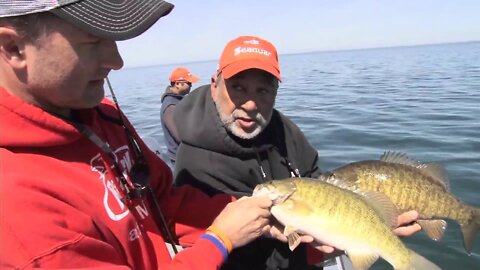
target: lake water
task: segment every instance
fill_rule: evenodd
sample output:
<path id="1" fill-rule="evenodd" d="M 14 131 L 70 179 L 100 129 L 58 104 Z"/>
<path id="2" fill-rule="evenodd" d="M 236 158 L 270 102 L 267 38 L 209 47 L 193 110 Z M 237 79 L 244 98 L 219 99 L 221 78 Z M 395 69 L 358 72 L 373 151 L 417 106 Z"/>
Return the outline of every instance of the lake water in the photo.
<path id="1" fill-rule="evenodd" d="M 401 151 L 420 161 L 435 161 L 445 166 L 449 174 L 452 193 L 468 204 L 480 207 L 480 42 L 424 46 L 314 53 L 280 56 L 283 81 L 279 89 L 276 108 L 292 118 L 304 132 L 309 140 L 319 151 L 321 169 L 326 170 L 351 162 L 368 159 L 378 159 L 385 150 Z M 174 67 L 184 65 L 202 80 L 193 87 L 208 83 L 216 67 L 215 60 L 195 63 L 124 69 L 111 74 L 110 79 L 121 107 L 135 126 L 141 135 L 155 138 L 165 150 L 160 122 L 160 98 L 167 84 L 169 74 Z M 459 226 L 455 222 L 449 221 L 445 237 L 439 242 L 430 241 L 423 232 L 404 240 L 409 247 L 436 263 L 444 269 L 480 269 L 480 232 L 477 236 L 473 254 L 468 256 L 464 250 Z M 376 262 L 374 269 L 391 269 L 383 262 Z"/>

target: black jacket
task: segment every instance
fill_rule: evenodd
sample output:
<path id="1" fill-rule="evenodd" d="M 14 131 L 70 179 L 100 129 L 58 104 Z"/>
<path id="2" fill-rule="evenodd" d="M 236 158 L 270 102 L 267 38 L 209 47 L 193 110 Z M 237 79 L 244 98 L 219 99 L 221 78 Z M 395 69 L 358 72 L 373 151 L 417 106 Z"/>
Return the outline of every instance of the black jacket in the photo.
<path id="1" fill-rule="evenodd" d="M 269 124 L 265 130 L 252 140 L 242 140 L 232 135 L 226 130 L 221 122 L 210 93 L 210 85 L 205 85 L 193 91 L 178 104 L 174 116 L 181 142 L 177 152 L 177 158 L 175 170 L 175 181 L 177 185 L 189 184 L 197 187 L 211 195 L 218 193 L 228 193 L 237 196 L 250 195 L 257 184 L 274 179 L 283 179 L 291 177 L 295 172 L 304 177 L 315 177 L 319 175 L 320 171 L 317 165 L 318 154 L 298 127 L 290 120 L 278 111 L 274 110 Z M 305 251 L 303 247 L 290 253 L 287 245 L 274 240 L 260 239 L 233 252 L 222 269 L 306 269 L 305 262 Z"/>
<path id="2" fill-rule="evenodd" d="M 178 143 L 175 138 L 171 131 L 168 129 L 164 115 L 166 110 L 170 106 L 174 106 L 176 107 L 179 102 L 184 98 L 184 95 L 177 94 L 170 90 L 170 86 L 167 86 L 165 91 L 161 98 L 162 105 L 160 114 L 161 122 L 164 138 L 167 148 L 167 156 L 172 160 L 176 160 L 176 154 L 178 146 Z"/>

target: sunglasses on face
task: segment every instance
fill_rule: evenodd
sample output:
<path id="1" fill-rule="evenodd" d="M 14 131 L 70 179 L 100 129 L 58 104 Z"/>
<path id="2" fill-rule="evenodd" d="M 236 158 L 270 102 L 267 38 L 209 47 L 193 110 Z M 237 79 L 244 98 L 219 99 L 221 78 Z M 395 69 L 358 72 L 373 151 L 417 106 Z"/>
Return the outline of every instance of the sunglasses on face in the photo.
<path id="1" fill-rule="evenodd" d="M 187 81 L 178 81 L 174 83 L 177 85 L 184 86 L 182 85 L 186 84 L 191 87 L 192 85 L 192 83 Z"/>

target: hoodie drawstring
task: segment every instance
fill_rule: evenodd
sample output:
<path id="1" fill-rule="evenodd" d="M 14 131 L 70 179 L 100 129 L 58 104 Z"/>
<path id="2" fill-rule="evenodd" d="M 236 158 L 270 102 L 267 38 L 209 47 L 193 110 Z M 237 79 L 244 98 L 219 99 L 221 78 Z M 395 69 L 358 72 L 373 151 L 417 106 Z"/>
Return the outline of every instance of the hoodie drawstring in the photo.
<path id="1" fill-rule="evenodd" d="M 298 167 L 293 165 L 291 161 L 286 157 L 284 157 L 287 166 L 290 172 L 292 178 L 293 177 L 300 177 L 300 173 Z"/>
<path id="2" fill-rule="evenodd" d="M 290 177 L 294 178 L 295 177 L 301 177 L 298 167 L 289 160 L 288 157 L 283 157 L 285 161 L 285 164 L 290 173 Z M 261 171 L 262 179 L 265 182 L 267 180 L 267 176 L 264 169 L 262 165 L 262 161 L 259 153 L 256 147 L 254 150 L 256 156 L 257 162 Z"/>
<path id="3" fill-rule="evenodd" d="M 257 161 L 259 165 L 260 170 L 262 175 L 262 178 L 265 182 L 266 178 L 266 174 L 262 165 L 261 159 L 259 154 L 256 147 L 255 149 L 254 147 L 255 156 L 256 154 Z"/>

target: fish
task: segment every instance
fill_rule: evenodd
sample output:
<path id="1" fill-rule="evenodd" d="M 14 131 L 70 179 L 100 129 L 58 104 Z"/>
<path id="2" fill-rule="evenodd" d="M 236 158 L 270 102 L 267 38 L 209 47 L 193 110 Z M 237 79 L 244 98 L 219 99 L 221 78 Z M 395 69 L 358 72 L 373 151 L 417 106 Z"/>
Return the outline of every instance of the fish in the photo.
<path id="1" fill-rule="evenodd" d="M 294 250 L 300 243 L 300 235 L 306 234 L 312 236 L 316 241 L 333 247 L 339 250 L 343 250 L 357 270 L 368 269 L 380 256 L 398 270 L 417 269 L 427 270 L 440 269 L 438 266 L 406 247 L 399 237 L 394 234 L 392 229 L 396 224 L 397 214 L 396 209 L 392 202 L 382 193 L 368 192 L 363 194 L 359 194 L 316 179 L 306 178 L 290 178 L 281 180 L 275 180 L 257 185 L 254 190 L 252 196 L 267 196 L 272 200 L 271 215 L 284 226 L 283 234 L 287 237 L 290 249 Z"/>
<path id="2" fill-rule="evenodd" d="M 475 238 L 480 226 L 480 208 L 466 204 L 456 197 L 450 191 L 450 183 L 446 169 L 439 164 L 431 162 L 423 163 L 410 158 L 404 153 L 387 151 L 377 160 L 366 160 L 349 163 L 322 174 L 318 179 L 355 192 L 366 192 L 370 191 L 384 193 L 397 208 L 400 213 L 415 209 L 419 214 L 417 222 L 428 237 L 436 241 L 442 238 L 447 227 L 446 219 L 455 220 L 460 226 L 463 237 L 463 244 L 467 253 L 471 254 Z"/>

